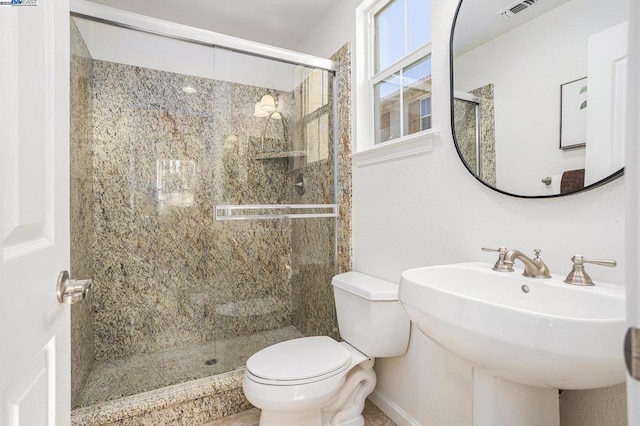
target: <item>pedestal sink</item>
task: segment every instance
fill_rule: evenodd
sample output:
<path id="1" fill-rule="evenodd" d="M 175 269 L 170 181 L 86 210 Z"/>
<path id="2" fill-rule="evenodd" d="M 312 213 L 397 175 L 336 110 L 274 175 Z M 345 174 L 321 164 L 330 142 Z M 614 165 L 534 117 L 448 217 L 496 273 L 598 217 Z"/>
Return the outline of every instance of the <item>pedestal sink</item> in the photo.
<path id="1" fill-rule="evenodd" d="M 414 323 L 421 331 L 444 347 L 469 361 L 474 367 L 473 426 L 551 426 L 559 424 L 557 389 L 588 389 L 624 383 L 625 375 L 622 346 L 625 330 L 625 301 L 623 287 L 599 283 L 594 287 L 580 287 L 563 283 L 563 278 L 539 279 L 523 277 L 520 272 L 494 272 L 489 264 L 479 263 L 458 264 L 418 268 L 405 271 L 400 282 L 399 297 Z"/>

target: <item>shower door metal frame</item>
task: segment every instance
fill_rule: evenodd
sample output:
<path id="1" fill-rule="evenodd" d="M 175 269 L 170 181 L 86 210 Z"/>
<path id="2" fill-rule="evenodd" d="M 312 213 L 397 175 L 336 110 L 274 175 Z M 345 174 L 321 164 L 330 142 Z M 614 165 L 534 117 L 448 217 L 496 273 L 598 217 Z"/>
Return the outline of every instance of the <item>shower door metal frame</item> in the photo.
<path id="1" fill-rule="evenodd" d="M 267 209 L 284 208 L 325 208 L 331 211 L 327 214 L 288 214 L 266 215 L 257 219 L 298 218 L 334 218 L 333 266 L 335 274 L 339 273 L 338 248 L 339 231 L 338 216 L 339 207 L 338 200 L 338 130 L 337 97 L 339 81 L 335 78 L 338 67 L 337 63 L 332 60 L 230 36 L 224 34 L 158 19 L 83 0 L 70 0 L 70 12 L 71 16 L 122 28 L 160 36 L 172 39 L 209 47 L 224 49 L 265 59 L 327 71 L 333 75 L 331 112 L 333 124 L 332 132 L 333 152 L 332 164 L 333 168 L 333 204 L 316 205 L 244 206 L 254 209 L 258 207 Z M 229 211 L 239 209 L 243 206 L 217 205 L 214 214 L 216 220 L 245 220 L 256 219 L 256 217 L 226 217 L 217 215 L 218 209 Z"/>

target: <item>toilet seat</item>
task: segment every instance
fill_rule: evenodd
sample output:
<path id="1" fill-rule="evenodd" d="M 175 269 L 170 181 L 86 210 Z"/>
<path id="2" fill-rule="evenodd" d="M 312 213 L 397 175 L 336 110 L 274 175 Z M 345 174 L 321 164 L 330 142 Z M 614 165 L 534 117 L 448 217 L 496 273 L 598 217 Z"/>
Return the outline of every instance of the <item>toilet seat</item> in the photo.
<path id="1" fill-rule="evenodd" d="M 348 369 L 351 365 L 352 357 L 349 351 L 341 344 L 326 336 L 314 336 L 286 341 L 269 347 L 262 350 L 250 357 L 246 364 L 248 377 L 255 382 L 278 386 L 297 385 L 316 382 L 332 377 Z"/>

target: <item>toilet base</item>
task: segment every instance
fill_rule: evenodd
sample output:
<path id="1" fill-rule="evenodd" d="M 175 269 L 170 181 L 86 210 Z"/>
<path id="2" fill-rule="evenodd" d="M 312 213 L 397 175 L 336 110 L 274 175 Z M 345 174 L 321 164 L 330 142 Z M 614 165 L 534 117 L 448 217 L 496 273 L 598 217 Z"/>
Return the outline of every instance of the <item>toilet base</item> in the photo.
<path id="1" fill-rule="evenodd" d="M 312 410 L 298 411 L 277 411 L 262 408 L 259 426 L 364 426 L 364 419 L 362 413 L 367 396 L 374 390 L 376 382 L 376 376 L 373 368 L 374 360 L 367 360 L 352 368 L 348 373 L 344 384 L 330 403 L 326 406 Z"/>

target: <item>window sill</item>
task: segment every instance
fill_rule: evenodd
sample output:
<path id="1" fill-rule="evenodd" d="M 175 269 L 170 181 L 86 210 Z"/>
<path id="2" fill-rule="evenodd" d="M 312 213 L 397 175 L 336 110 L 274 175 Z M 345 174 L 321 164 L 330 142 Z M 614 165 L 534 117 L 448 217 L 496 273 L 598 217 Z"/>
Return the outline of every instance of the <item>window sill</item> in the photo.
<path id="1" fill-rule="evenodd" d="M 409 157 L 428 152 L 433 150 L 434 141 L 439 137 L 439 131 L 431 130 L 417 134 L 408 136 L 392 141 L 376 145 L 371 148 L 357 152 L 351 155 L 354 165 L 359 167 L 393 160 L 406 157 Z"/>

